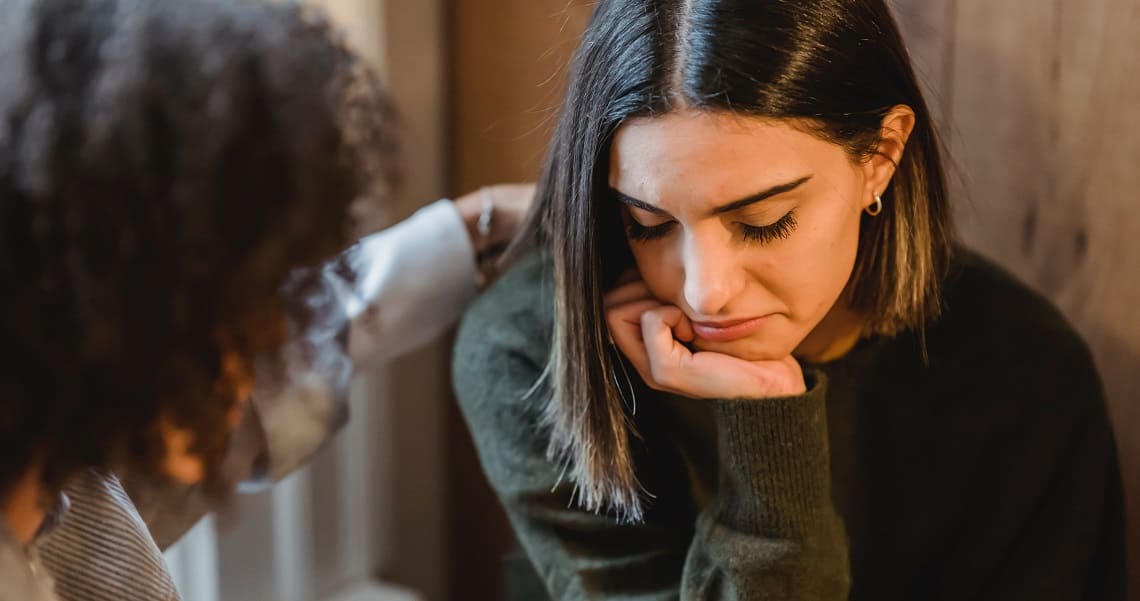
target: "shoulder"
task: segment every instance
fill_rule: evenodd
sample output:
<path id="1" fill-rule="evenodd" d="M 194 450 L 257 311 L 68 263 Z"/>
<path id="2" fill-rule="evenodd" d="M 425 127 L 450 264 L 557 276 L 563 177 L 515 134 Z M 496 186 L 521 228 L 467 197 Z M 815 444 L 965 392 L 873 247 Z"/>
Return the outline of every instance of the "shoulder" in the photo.
<path id="1" fill-rule="evenodd" d="M 994 262 L 974 252 L 959 248 L 956 252 L 952 271 L 946 282 L 942 317 L 928 329 L 927 341 L 932 367 L 941 362 L 954 366 L 969 367 L 979 378 L 992 383 L 1009 383 L 1036 396 L 1049 397 L 1051 391 L 1077 391 L 1086 396 L 1101 397 L 1103 393 L 1092 355 L 1083 338 L 1051 302 Z"/>
<path id="2" fill-rule="evenodd" d="M 488 349 L 504 350 L 509 349 L 524 352 L 532 359 L 544 361 L 553 326 L 553 279 L 550 261 L 544 253 L 536 252 L 525 256 L 515 264 L 478 298 L 466 312 L 462 320 L 457 341 L 456 360 L 483 353 Z M 536 349 L 542 349 L 541 353 L 535 354 Z"/>
<path id="3" fill-rule="evenodd" d="M 547 363 L 553 330 L 553 286 L 551 264 L 547 254 L 536 252 L 525 256 L 515 264 L 472 304 L 462 319 L 453 353 L 453 379 L 459 401 L 465 410 L 471 411 L 491 402 L 498 403 L 522 399 L 535 385 Z"/>
<path id="4" fill-rule="evenodd" d="M 553 287 L 549 260 L 543 254 L 531 254 L 519 261 L 481 296 L 469 309 L 462 320 L 455 346 L 452 365 L 455 394 L 489 481 L 501 493 L 518 485 L 520 476 L 542 468 L 547 444 L 544 414 L 549 397 L 542 384 L 551 342 L 553 322 Z"/>
<path id="5" fill-rule="evenodd" d="M 996 263 L 973 251 L 958 249 L 945 287 L 943 315 L 935 327 L 943 331 L 953 340 L 968 336 L 997 350 L 1018 350 L 1032 354 L 1073 353 L 1087 351 L 1084 341 L 1054 304 Z"/>

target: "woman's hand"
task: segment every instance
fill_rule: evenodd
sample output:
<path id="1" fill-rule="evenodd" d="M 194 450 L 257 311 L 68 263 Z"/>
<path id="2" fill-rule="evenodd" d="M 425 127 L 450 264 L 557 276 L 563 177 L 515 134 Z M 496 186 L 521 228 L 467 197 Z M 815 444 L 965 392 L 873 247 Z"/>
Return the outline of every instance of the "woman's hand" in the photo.
<path id="1" fill-rule="evenodd" d="M 535 183 L 520 184 L 499 184 L 482 188 L 456 199 L 455 204 L 464 220 L 475 256 L 478 270 L 477 283 L 482 289 L 498 277 L 503 266 L 499 262 L 500 257 L 518 231 L 534 199 Z"/>
<path id="2" fill-rule="evenodd" d="M 711 352 L 692 352 L 684 343 L 693 342 L 694 335 L 690 321 L 679 308 L 661 303 L 652 296 L 644 283 L 639 279 L 619 286 L 604 297 L 607 322 L 614 343 L 631 362 L 648 385 L 655 389 L 697 398 L 768 398 L 803 394 L 806 390 L 802 371 L 796 360 L 790 356 L 775 361 L 747 361 L 724 354 Z"/>
<path id="3" fill-rule="evenodd" d="M 535 184 L 531 183 L 521 184 L 499 184 L 481 188 L 456 199 L 455 203 L 467 226 L 472 245 L 477 255 L 495 254 L 507 245 L 517 232 L 533 201 L 535 192 Z M 484 224 L 484 229 L 480 232 L 479 221 L 483 216 L 490 217 Z M 487 210 L 488 203 L 491 207 L 489 214 Z"/>

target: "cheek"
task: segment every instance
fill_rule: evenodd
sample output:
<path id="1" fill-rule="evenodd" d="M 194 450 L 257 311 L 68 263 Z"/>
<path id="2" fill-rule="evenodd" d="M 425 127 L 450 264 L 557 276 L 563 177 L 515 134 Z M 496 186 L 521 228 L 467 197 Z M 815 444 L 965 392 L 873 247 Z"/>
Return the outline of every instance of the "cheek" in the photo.
<path id="1" fill-rule="evenodd" d="M 675 254 L 662 242 L 647 243 L 631 243 L 632 252 L 640 275 L 654 297 L 660 300 L 676 304 L 683 287 L 683 271 L 678 262 L 674 260 Z"/>
<path id="2" fill-rule="evenodd" d="M 803 226 L 781 247 L 779 252 L 766 258 L 768 288 L 784 302 L 795 320 L 816 321 L 834 305 L 847 284 L 851 274 L 857 249 L 859 225 L 859 214 L 835 204 L 829 211 L 816 211 L 814 215 L 805 213 L 802 220 Z"/>
<path id="3" fill-rule="evenodd" d="M 820 285 L 829 288 L 844 288 L 849 278 L 857 250 L 860 226 L 859 212 L 852 210 L 838 212 L 832 221 L 827 224 L 826 228 L 814 242 L 819 251 L 814 256 L 817 271 L 821 280 Z"/>

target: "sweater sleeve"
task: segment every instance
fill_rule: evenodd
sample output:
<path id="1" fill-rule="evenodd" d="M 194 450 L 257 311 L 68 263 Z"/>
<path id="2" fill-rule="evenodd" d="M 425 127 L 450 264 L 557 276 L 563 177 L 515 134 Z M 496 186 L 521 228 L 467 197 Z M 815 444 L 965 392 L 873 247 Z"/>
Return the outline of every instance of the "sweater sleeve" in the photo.
<path id="1" fill-rule="evenodd" d="M 711 401 L 718 435 L 718 492 L 713 500 L 697 519 L 697 527 L 684 572 L 684 598 L 842 600 L 848 597 L 849 577 L 846 537 L 831 498 L 830 469 L 826 412 L 826 379 L 822 374 L 808 372 L 808 393 L 794 397 Z"/>
<path id="2" fill-rule="evenodd" d="M 813 377 L 808 394 L 784 399 L 708 401 L 713 403 L 719 438 L 719 492 L 699 516 L 693 510 L 683 469 L 665 452 L 652 448 L 638 468 L 639 478 L 653 496 L 644 522 L 630 524 L 581 510 L 572 503 L 572 488 L 545 455 L 546 437 L 539 424 L 544 400 L 529 392 L 545 362 L 544 326 L 531 315 L 538 301 L 523 294 L 491 292 L 467 316 L 457 344 L 454 371 L 457 394 L 489 480 L 497 492 L 520 541 L 554 599 L 656 600 L 661 599 L 788 599 L 838 601 L 847 598 L 849 580 L 845 538 L 830 498 L 827 434 L 824 404 L 826 384 L 822 376 Z"/>

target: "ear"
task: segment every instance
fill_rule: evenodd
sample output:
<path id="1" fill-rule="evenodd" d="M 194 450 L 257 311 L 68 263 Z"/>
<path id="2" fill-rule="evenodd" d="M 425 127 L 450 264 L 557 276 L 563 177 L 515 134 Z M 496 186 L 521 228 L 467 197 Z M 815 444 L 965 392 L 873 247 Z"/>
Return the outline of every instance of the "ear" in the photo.
<path id="1" fill-rule="evenodd" d="M 864 202 L 865 207 L 872 204 L 876 195 L 882 195 L 895 173 L 916 120 L 913 110 L 905 105 L 897 105 L 890 110 L 882 121 L 879 144 L 864 164 L 864 170 L 866 186 Z"/>

